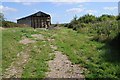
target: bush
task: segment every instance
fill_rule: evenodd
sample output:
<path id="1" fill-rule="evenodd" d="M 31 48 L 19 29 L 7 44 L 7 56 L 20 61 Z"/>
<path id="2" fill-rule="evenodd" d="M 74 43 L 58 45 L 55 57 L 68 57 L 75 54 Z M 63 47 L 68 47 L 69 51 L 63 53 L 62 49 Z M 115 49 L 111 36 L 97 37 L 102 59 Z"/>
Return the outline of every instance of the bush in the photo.
<path id="1" fill-rule="evenodd" d="M 116 16 L 104 14 L 104 15 L 101 16 L 96 20 L 101 21 L 105 21 L 116 20 Z"/>
<path id="2" fill-rule="evenodd" d="M 92 28 L 88 30 L 92 31 L 90 30 L 93 29 L 92 33 L 93 31 L 96 32 L 92 34 L 94 34 L 93 39 L 97 41 L 103 42 L 107 42 L 111 40 L 118 34 L 120 30 L 118 28 L 118 24 L 117 23 L 119 22 L 115 21 L 111 21 L 113 22 L 102 22 L 98 24 L 99 23 L 95 24 L 94 25 L 93 27 L 92 25 Z M 96 26 L 95 29 L 94 28 L 94 26 L 95 26 Z"/>
<path id="3" fill-rule="evenodd" d="M 7 28 L 20 27 L 28 27 L 28 25 L 19 24 L 9 21 L 2 21 L 2 27 Z"/>
<path id="4" fill-rule="evenodd" d="M 69 28 L 73 28 L 74 25 L 71 23 L 66 26 Z"/>
<path id="5" fill-rule="evenodd" d="M 108 15 L 103 15 L 99 17 L 96 17 L 92 15 L 87 14 L 89 15 L 85 15 L 81 17 L 78 19 L 75 17 L 69 24 L 65 25 L 65 27 L 72 28 L 72 29 L 78 31 L 76 32 L 82 33 L 89 34 L 93 36 L 93 40 L 101 42 L 107 42 L 111 40 L 117 35 L 120 30 L 119 26 L 117 25 L 120 25 L 119 21 L 118 23 L 119 16 L 117 17 L 118 16 Z"/>
<path id="6" fill-rule="evenodd" d="M 82 23 L 94 23 L 98 20 L 97 19 L 95 16 L 87 14 L 88 15 L 85 15 L 79 18 L 78 21 Z"/>

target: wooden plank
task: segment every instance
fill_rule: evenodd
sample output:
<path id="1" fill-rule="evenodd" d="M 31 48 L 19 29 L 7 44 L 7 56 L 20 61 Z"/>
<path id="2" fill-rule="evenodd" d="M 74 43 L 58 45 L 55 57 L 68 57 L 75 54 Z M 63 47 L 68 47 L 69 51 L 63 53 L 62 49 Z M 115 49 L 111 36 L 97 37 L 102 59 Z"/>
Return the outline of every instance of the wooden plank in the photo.
<path id="1" fill-rule="evenodd" d="M 39 29 L 39 16 L 37 19 L 38 27 Z"/>
<path id="2" fill-rule="evenodd" d="M 40 18 L 40 29 L 42 26 L 42 22 Z"/>
<path id="3" fill-rule="evenodd" d="M 34 22 L 36 23 L 34 23 L 36 28 L 37 28 L 36 17 L 34 17 Z"/>
<path id="4" fill-rule="evenodd" d="M 35 28 L 34 27 L 33 22 L 33 17 L 31 17 L 31 27 Z"/>
<path id="5" fill-rule="evenodd" d="M 38 24 L 39 26 L 38 20 L 38 16 L 37 19 L 37 28 L 39 27 Z"/>
<path id="6" fill-rule="evenodd" d="M 40 28 L 44 28 L 42 27 L 46 28 L 50 26 L 51 24 L 51 18 L 49 17 L 38 17 L 32 16 L 31 19 L 31 27 Z"/>
<path id="7" fill-rule="evenodd" d="M 34 28 L 36 28 L 35 23 L 35 18 L 33 16 L 33 24 Z"/>
<path id="8" fill-rule="evenodd" d="M 30 25 L 32 28 L 32 18 L 30 16 Z"/>

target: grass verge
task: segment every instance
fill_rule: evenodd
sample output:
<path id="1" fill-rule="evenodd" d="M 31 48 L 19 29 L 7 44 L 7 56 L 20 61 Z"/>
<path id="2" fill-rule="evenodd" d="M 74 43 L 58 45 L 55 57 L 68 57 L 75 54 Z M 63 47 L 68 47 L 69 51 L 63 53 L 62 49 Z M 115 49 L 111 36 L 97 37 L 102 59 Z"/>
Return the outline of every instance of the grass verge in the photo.
<path id="1" fill-rule="evenodd" d="M 70 60 L 71 60 L 73 64 L 79 64 L 88 70 L 84 72 L 84 73 L 87 79 L 88 78 L 113 78 L 120 79 L 120 72 L 119 74 L 120 70 L 120 68 L 119 70 L 120 65 L 119 61 L 114 62 L 113 58 L 114 59 L 117 59 L 113 57 L 109 57 L 111 54 L 120 53 L 115 51 L 117 50 L 113 50 L 109 47 L 111 46 L 106 46 L 106 44 L 104 43 L 93 41 L 91 39 L 93 36 L 89 34 L 90 35 L 83 33 L 78 33 L 70 29 L 62 28 L 62 29 L 54 31 L 53 31 L 50 33 L 55 35 L 50 36 L 55 39 L 55 42 L 52 44 L 56 44 L 54 45 L 58 46 L 58 50 L 62 51 L 63 53 L 67 55 Z M 113 62 L 109 61 L 112 60 Z"/>
<path id="2" fill-rule="evenodd" d="M 38 42 L 31 45 L 29 45 L 34 47 L 32 48 L 31 49 L 30 58 L 28 63 L 26 65 L 22 75 L 23 78 L 44 78 L 45 76 L 45 72 L 49 71 L 48 70 L 48 66 L 47 61 L 48 61 L 54 58 L 54 55 L 50 55 L 51 52 L 52 54 L 52 51 L 48 42 L 42 41 L 38 41 Z"/>

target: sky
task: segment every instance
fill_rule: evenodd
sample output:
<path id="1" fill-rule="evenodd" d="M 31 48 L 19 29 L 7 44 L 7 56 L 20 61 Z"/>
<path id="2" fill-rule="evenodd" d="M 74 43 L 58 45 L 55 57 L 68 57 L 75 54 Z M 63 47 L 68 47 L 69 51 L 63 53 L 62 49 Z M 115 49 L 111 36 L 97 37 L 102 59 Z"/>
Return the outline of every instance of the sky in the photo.
<path id="1" fill-rule="evenodd" d="M 67 23 L 71 21 L 75 15 L 79 18 L 80 17 L 86 14 L 91 14 L 97 16 L 101 16 L 103 14 L 118 15 L 118 2 L 2 2 L 2 4 L 0 6 L 0 12 L 1 10 L 4 14 L 4 16 L 6 19 L 7 20 L 16 22 L 17 19 L 30 15 L 39 11 L 40 11 L 50 14 L 52 19 L 51 20 L 53 24 L 58 23 Z"/>

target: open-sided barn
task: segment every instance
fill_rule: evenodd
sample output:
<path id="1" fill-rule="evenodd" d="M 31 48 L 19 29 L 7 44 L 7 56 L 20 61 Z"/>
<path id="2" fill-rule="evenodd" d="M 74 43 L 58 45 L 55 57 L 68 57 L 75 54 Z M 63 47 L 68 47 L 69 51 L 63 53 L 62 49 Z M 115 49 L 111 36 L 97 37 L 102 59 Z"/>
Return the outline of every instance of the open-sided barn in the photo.
<path id="1" fill-rule="evenodd" d="M 50 27 L 51 23 L 51 16 L 50 15 L 40 11 L 36 13 L 23 18 L 17 20 L 18 25 L 19 24 L 23 24 L 28 25 L 34 28 L 46 28 Z"/>

